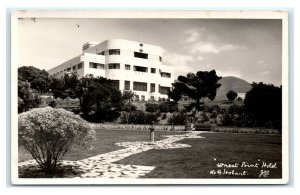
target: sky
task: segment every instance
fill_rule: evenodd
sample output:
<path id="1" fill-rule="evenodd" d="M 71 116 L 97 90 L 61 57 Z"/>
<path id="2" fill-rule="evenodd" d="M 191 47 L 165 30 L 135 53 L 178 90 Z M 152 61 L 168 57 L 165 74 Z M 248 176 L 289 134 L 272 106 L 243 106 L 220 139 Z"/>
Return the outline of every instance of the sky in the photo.
<path id="1" fill-rule="evenodd" d="M 135 18 L 129 19 L 50 19 L 36 18 L 35 20 L 29 19 L 19 20 L 18 31 L 18 66 L 34 66 L 40 69 L 48 70 L 82 53 L 82 45 L 87 42 L 92 41 L 101 42 L 108 39 L 125 39 L 139 42 L 141 37 L 141 30 L 143 33 L 143 43 L 156 45 L 164 48 L 163 61 L 164 64 L 175 67 L 175 78 L 180 75 L 185 75 L 190 72 L 205 71 L 216 70 L 218 76 L 235 76 L 244 79 L 250 83 L 255 82 L 262 82 L 276 85 L 278 86 L 282 84 L 281 76 L 282 72 L 282 27 L 281 20 L 269 19 L 139 19 Z"/>

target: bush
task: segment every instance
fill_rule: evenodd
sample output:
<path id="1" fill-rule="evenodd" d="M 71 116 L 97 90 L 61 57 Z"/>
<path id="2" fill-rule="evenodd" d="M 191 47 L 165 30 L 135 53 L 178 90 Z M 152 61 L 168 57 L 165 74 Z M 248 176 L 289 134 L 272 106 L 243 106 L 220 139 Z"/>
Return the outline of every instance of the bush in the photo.
<path id="1" fill-rule="evenodd" d="M 121 123 L 130 124 L 150 124 L 157 123 L 158 121 L 159 114 L 157 113 L 148 113 L 138 110 L 137 111 L 129 112 L 122 112 L 121 117 Z"/>
<path id="2" fill-rule="evenodd" d="M 78 144 L 87 147 L 95 137 L 95 133 L 83 119 L 72 113 L 63 109 L 54 109 L 50 107 L 39 108 L 19 114 L 18 119 L 18 138 L 19 144 L 24 146 L 25 149 L 29 151 L 32 156 L 43 170 L 47 173 L 51 173 L 56 170 L 58 161 L 63 157 L 66 152 L 71 148 L 72 144 Z"/>
<path id="3" fill-rule="evenodd" d="M 167 118 L 167 114 L 165 113 L 163 113 L 162 117 L 162 121 L 163 120 Z"/>
<path id="4" fill-rule="evenodd" d="M 81 117 L 89 122 L 95 123 L 112 122 L 113 122 L 118 119 L 119 116 L 120 118 L 120 112 L 119 112 L 115 110 L 105 110 L 101 112 L 100 111 L 96 112 L 92 112 L 88 114 L 82 114 Z"/>
<path id="5" fill-rule="evenodd" d="M 173 125 L 185 125 L 187 118 L 186 114 L 181 112 L 176 113 L 172 114 L 172 115 L 168 120 L 168 124 Z"/>
<path id="6" fill-rule="evenodd" d="M 161 110 L 159 111 L 164 113 L 171 112 L 169 113 L 177 112 L 178 110 L 178 103 L 174 102 L 164 102 L 160 104 L 159 103 L 159 108 L 157 109 Z"/>
<path id="7" fill-rule="evenodd" d="M 235 91 L 231 90 L 230 90 L 226 93 L 226 97 L 229 99 L 227 100 L 234 101 L 238 95 Z"/>
<path id="8" fill-rule="evenodd" d="M 166 102 L 162 102 L 164 103 L 159 104 L 159 108 L 160 112 L 166 113 L 169 112 L 169 107 L 167 103 Z"/>
<path id="9" fill-rule="evenodd" d="M 150 103 L 146 103 L 145 105 L 147 113 L 148 112 L 156 112 L 158 109 L 158 104 Z"/>
<path id="10" fill-rule="evenodd" d="M 130 102 L 126 103 L 125 102 L 123 109 L 123 111 L 129 112 L 137 110 L 137 107 Z"/>
<path id="11" fill-rule="evenodd" d="M 49 102 L 48 106 L 52 107 L 52 108 L 56 107 L 56 102 L 57 101 L 53 100 Z"/>

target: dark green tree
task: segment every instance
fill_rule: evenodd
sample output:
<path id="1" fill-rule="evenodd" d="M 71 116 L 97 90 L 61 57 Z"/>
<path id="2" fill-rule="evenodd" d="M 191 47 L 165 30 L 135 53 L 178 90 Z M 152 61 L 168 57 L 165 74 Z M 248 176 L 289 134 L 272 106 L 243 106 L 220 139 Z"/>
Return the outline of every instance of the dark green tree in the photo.
<path id="1" fill-rule="evenodd" d="M 229 90 L 226 94 L 226 98 L 227 96 L 228 100 L 233 101 L 235 100 L 238 94 L 234 91 L 233 90 Z"/>
<path id="2" fill-rule="evenodd" d="M 35 89 L 42 93 L 48 91 L 49 85 L 49 75 L 46 70 L 41 70 L 32 66 L 25 66 L 18 68 L 18 80 L 25 81 L 29 82 L 32 89 Z"/>
<path id="3" fill-rule="evenodd" d="M 19 79 L 18 84 L 18 111 L 19 113 L 27 111 L 33 108 L 37 108 L 41 102 L 41 99 L 36 95 L 34 95 L 30 86 L 30 83 L 26 81 L 20 81 Z"/>
<path id="4" fill-rule="evenodd" d="M 197 109 L 200 109 L 200 100 L 203 98 L 207 97 L 211 100 L 215 99 L 217 89 L 222 85 L 217 82 L 222 78 L 218 76 L 217 77 L 215 70 L 211 70 L 213 71 L 198 71 L 196 74 L 192 73 L 188 73 L 187 76 L 178 76 L 178 81 L 173 84 L 173 88 L 169 94 L 171 94 L 170 98 L 178 100 L 179 98 L 178 94 L 180 94 L 180 96 L 185 95 L 192 99 L 196 100 L 196 105 Z"/>
<path id="5" fill-rule="evenodd" d="M 254 122 L 253 126 L 272 127 L 281 130 L 282 122 L 282 88 L 269 84 L 265 84 L 261 82 L 252 84 L 252 89 L 246 93 L 244 102 L 245 106 L 245 111 L 248 115 Z"/>

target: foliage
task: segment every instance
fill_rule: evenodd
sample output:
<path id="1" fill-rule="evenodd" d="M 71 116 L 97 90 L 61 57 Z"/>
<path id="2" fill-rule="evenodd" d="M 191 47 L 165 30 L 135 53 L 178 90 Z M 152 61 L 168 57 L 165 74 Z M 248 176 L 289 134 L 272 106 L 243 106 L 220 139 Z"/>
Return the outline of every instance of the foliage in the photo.
<path id="1" fill-rule="evenodd" d="M 63 78 L 59 79 L 55 78 L 51 78 L 50 85 L 51 92 L 52 92 L 54 97 L 64 99 L 68 97 L 73 98 L 77 98 L 81 96 L 83 92 L 82 86 L 80 86 L 81 84 L 77 74 L 76 73 L 72 73 L 70 74 L 65 74 Z"/>
<path id="2" fill-rule="evenodd" d="M 272 127 L 281 130 L 282 122 L 282 87 L 277 87 L 273 85 L 261 83 L 252 83 L 252 89 L 246 93 L 246 96 L 244 101 L 245 107 L 245 111 L 248 115 L 250 119 L 254 122 L 253 126 L 268 127 Z"/>
<path id="3" fill-rule="evenodd" d="M 102 80 L 95 80 L 90 83 L 84 91 L 83 94 L 81 106 L 81 111 L 85 114 L 91 114 L 98 113 L 99 116 L 103 115 L 103 116 L 111 111 L 121 110 L 123 106 L 121 92 L 111 85 L 110 81 L 101 79 Z"/>
<path id="4" fill-rule="evenodd" d="M 56 107 L 57 104 L 55 100 L 51 100 L 48 105 L 49 106 L 53 108 Z"/>
<path id="5" fill-rule="evenodd" d="M 169 106 L 166 102 L 162 102 L 164 103 L 159 104 L 159 111 L 163 113 L 165 113 L 169 112 Z"/>
<path id="6" fill-rule="evenodd" d="M 159 114 L 157 113 L 148 113 L 138 110 L 137 111 L 129 112 L 122 112 L 121 117 L 121 123 L 130 124 L 150 124 L 157 123 L 158 121 Z"/>
<path id="7" fill-rule="evenodd" d="M 158 104 L 152 103 L 146 103 L 145 105 L 147 113 L 148 112 L 154 112 L 158 111 Z"/>
<path id="8" fill-rule="evenodd" d="M 179 112 L 175 112 L 177 113 L 173 113 L 171 117 L 168 120 L 168 124 L 173 125 L 185 125 L 187 119 L 187 115 L 185 113 Z"/>
<path id="9" fill-rule="evenodd" d="M 234 91 L 233 90 L 229 90 L 226 94 L 226 98 L 227 96 L 228 100 L 233 101 L 235 100 L 238 94 Z"/>
<path id="10" fill-rule="evenodd" d="M 27 111 L 33 108 L 39 107 L 41 100 L 38 96 L 33 94 L 31 87 L 29 82 L 25 81 L 18 80 L 18 110 L 19 114 L 21 112 Z"/>
<path id="11" fill-rule="evenodd" d="M 123 111 L 129 112 L 137 110 L 137 107 L 130 102 L 128 102 L 124 104 Z"/>
<path id="12" fill-rule="evenodd" d="M 222 78 L 217 76 L 215 70 L 211 70 L 213 71 L 198 71 L 196 74 L 192 73 L 188 73 L 187 76 L 179 76 L 177 80 L 179 80 L 173 84 L 173 88 L 169 94 L 171 98 L 175 98 L 171 94 L 177 93 L 181 98 L 184 94 L 185 95 L 192 99 L 196 100 L 197 104 L 196 103 L 198 110 L 200 106 L 200 99 L 207 97 L 211 100 L 215 99 L 217 89 L 222 85 L 217 82 Z"/>
<path id="13" fill-rule="evenodd" d="M 65 154 L 67 152 L 72 148 L 72 144 L 76 144 L 88 147 L 94 137 L 95 133 L 84 120 L 70 112 L 63 109 L 54 109 L 50 107 L 39 108 L 19 114 L 18 121 L 18 136 L 19 144 L 23 145 L 25 149 L 29 151 L 32 156 L 46 173 L 55 171 L 57 164 Z"/>
<path id="14" fill-rule="evenodd" d="M 167 114 L 165 113 L 163 113 L 161 119 L 162 117 L 162 121 L 163 120 L 167 118 Z"/>
<path id="15" fill-rule="evenodd" d="M 124 91 L 123 90 L 122 96 L 122 100 L 126 102 L 132 102 L 135 96 L 135 93 L 130 90 L 131 91 L 126 91 L 128 90 Z"/>
<path id="16" fill-rule="evenodd" d="M 112 80 L 101 77 L 94 78 L 91 74 L 78 80 L 78 76 L 75 72 L 71 74 L 67 74 L 61 79 L 57 79 L 53 78 L 50 85 L 55 98 L 60 98 L 64 99 L 68 97 L 71 98 L 78 98 L 79 100 L 80 108 L 84 118 L 89 121 L 97 122 L 110 121 L 114 121 L 120 115 L 118 111 L 122 110 L 124 102 L 130 102 L 130 99 L 132 99 L 132 92 L 126 93 L 128 92 L 123 93 L 123 97 L 120 91 L 113 86 Z"/>
<path id="17" fill-rule="evenodd" d="M 158 109 L 161 110 L 159 111 L 164 113 L 168 112 L 173 113 L 173 112 L 177 112 L 178 110 L 178 104 L 179 103 L 170 101 L 168 102 L 164 102 L 160 103 Z"/>
<path id="18" fill-rule="evenodd" d="M 173 84 L 173 88 L 172 90 L 168 92 L 168 97 L 175 101 L 176 102 L 178 102 L 182 97 L 180 89 L 180 84 L 175 83 Z"/>
<path id="19" fill-rule="evenodd" d="M 22 81 L 26 81 L 30 83 L 32 89 L 36 89 L 40 91 L 40 92 L 44 92 L 48 90 L 49 84 L 49 75 L 46 70 L 41 70 L 32 66 L 24 66 L 19 68 L 18 69 L 18 80 Z"/>

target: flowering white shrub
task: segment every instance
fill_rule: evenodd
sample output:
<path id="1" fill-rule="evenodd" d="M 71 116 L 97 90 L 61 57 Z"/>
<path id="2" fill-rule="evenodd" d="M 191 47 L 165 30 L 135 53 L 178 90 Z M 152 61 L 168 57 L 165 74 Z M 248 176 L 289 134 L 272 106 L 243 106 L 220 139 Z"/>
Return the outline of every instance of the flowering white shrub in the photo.
<path id="1" fill-rule="evenodd" d="M 18 136 L 19 144 L 24 146 L 24 148 L 30 152 L 32 156 L 42 168 L 44 170 L 48 172 L 55 170 L 57 163 L 71 147 L 73 143 L 87 147 L 91 147 L 91 143 L 95 138 L 95 131 L 90 129 L 88 123 L 77 115 L 63 109 L 56 109 L 49 107 L 33 109 L 30 111 L 19 114 L 18 119 Z"/>

